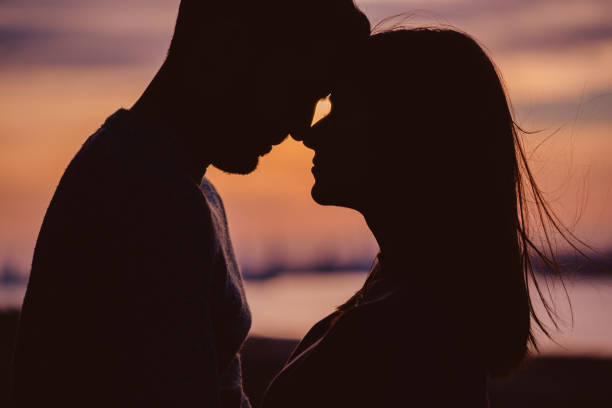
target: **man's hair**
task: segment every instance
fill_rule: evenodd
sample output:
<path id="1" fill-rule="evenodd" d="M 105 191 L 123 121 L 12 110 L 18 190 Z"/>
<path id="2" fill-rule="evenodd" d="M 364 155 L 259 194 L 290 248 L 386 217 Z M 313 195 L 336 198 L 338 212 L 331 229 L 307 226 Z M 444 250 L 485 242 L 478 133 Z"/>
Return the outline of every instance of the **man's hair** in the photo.
<path id="1" fill-rule="evenodd" d="M 258 53 L 283 55 L 286 53 L 310 51 L 323 51 L 347 47 L 358 38 L 366 39 L 370 32 L 370 25 L 368 19 L 355 5 L 352 0 L 304 0 L 300 1 L 270 0 L 263 2 L 210 2 L 202 0 L 181 0 L 174 34 L 168 54 L 169 57 L 188 61 L 204 49 L 213 51 L 227 43 L 244 43 L 244 49 L 256 48 Z"/>

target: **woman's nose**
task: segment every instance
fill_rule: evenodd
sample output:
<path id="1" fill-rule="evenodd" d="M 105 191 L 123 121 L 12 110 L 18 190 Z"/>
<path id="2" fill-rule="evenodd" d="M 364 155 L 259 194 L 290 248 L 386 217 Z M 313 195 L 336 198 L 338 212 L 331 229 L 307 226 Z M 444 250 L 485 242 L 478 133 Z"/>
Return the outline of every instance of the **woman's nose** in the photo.
<path id="1" fill-rule="evenodd" d="M 330 121 L 327 116 L 319 121 L 314 125 L 304 132 L 302 136 L 302 141 L 307 148 L 315 149 L 320 146 L 320 143 L 326 133 L 328 133 Z"/>

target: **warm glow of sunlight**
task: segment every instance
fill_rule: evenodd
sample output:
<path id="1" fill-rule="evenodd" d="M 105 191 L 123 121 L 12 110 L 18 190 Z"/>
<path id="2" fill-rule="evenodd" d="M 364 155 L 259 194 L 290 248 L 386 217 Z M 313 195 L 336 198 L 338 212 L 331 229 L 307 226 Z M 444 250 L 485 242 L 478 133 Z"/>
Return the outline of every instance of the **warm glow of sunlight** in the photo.
<path id="1" fill-rule="evenodd" d="M 43 216 L 63 171 L 84 141 L 118 108 L 132 106 L 165 58 L 180 0 L 121 2 L 96 2 L 80 0 L 66 0 L 41 7 L 39 1 L 25 0 L 17 2 L 0 2 L 0 27 L 9 33 L 2 37 L 0 67 L 0 228 L 0 267 L 7 259 L 27 272 Z M 457 0 L 440 0 L 412 3 L 384 0 L 356 0 L 374 23 L 384 17 L 406 11 L 406 7 L 424 8 L 481 40 L 503 74 L 519 122 L 526 130 L 542 132 L 524 137 L 528 151 L 556 129 L 562 127 L 530 160 L 535 176 L 560 216 L 583 238 L 599 248 L 612 246 L 612 138 L 612 121 L 608 113 L 612 104 L 612 39 L 607 28 L 608 4 L 605 0 L 547 2 L 507 0 L 521 7 L 501 7 L 501 1 L 462 0 L 460 9 L 453 6 Z M 318 206 L 309 195 L 314 181 L 311 172 L 313 151 L 289 138 L 261 160 L 257 171 L 247 177 L 226 174 L 211 167 L 207 173 L 225 201 L 233 242 L 241 265 L 248 267 L 261 266 L 272 259 L 295 264 L 306 263 L 312 258 L 349 259 L 374 255 L 377 247 L 360 214 L 343 208 Z M 328 95 L 316 104 L 312 126 L 330 113 L 332 106 Z M 496 23 L 501 19 L 514 22 L 510 28 Z M 431 166 L 437 165 L 434 151 Z"/>
<path id="2" fill-rule="evenodd" d="M 330 98 L 331 94 L 329 94 L 324 98 L 320 99 L 317 103 L 311 125 L 312 126 L 328 115 L 331 111 L 331 103 Z"/>

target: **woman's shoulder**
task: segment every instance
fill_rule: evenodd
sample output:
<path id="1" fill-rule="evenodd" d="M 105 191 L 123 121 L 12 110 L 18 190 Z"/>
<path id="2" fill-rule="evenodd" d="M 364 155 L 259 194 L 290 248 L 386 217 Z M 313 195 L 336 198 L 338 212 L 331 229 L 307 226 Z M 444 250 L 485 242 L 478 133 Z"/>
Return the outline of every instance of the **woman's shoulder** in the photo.
<path id="1" fill-rule="evenodd" d="M 328 335 L 333 342 L 352 343 L 367 355 L 375 359 L 391 354 L 393 358 L 386 358 L 382 363 L 396 364 L 403 360 L 415 365 L 423 363 L 429 366 L 453 364 L 457 366 L 474 366 L 475 362 L 473 350 L 468 350 L 465 346 L 465 341 L 459 340 L 465 337 L 465 333 L 456 333 L 457 324 L 450 321 L 450 315 L 445 315 L 444 310 L 429 302 L 407 289 L 398 289 L 379 294 L 348 311 L 335 322 Z"/>
<path id="2" fill-rule="evenodd" d="M 293 406 L 318 406 L 322 407 L 343 406 L 403 406 L 407 405 L 448 407 L 453 406 L 483 406 L 486 401 L 486 373 L 476 365 L 469 366 L 461 362 L 459 348 L 453 348 L 452 336 L 439 329 L 444 325 L 429 316 L 409 290 L 381 291 L 338 317 L 337 313 L 329 316 L 314 326 L 305 338 L 291 361 L 271 386 L 269 401 L 286 398 L 292 401 Z M 293 399 L 293 395 L 301 395 L 299 402 Z"/>
<path id="3" fill-rule="evenodd" d="M 321 320 L 313 326 L 299 343 L 290 355 L 289 360 L 290 361 L 297 357 L 300 354 L 310 347 L 315 343 L 324 337 L 329 330 L 335 317 L 337 316 L 338 312 L 334 312 Z"/>
<path id="4" fill-rule="evenodd" d="M 425 305 L 420 304 L 416 297 L 409 289 L 403 288 L 396 288 L 398 289 L 378 290 L 373 295 L 367 297 L 355 307 L 349 310 L 337 321 L 338 325 L 343 326 L 350 330 L 371 331 L 369 328 L 376 328 L 384 331 L 378 333 L 398 332 L 410 327 L 419 328 L 429 325 L 429 318 L 424 314 L 423 307 Z"/>
<path id="5" fill-rule="evenodd" d="M 445 389 L 458 401 L 482 401 L 486 396 L 486 370 L 476 357 L 473 350 L 468 350 L 458 338 L 458 334 L 453 332 L 454 325 L 446 323 L 444 316 L 429 305 L 416 301 L 418 297 L 406 290 L 396 290 L 366 302 L 345 314 L 330 332 L 330 339 L 336 336 L 336 340 L 330 340 L 330 348 L 339 349 L 341 343 L 345 345 L 350 344 L 346 360 L 357 358 L 361 367 L 367 367 L 367 371 L 379 374 L 368 377 L 374 384 L 378 381 L 399 387 L 407 387 L 425 398 L 428 394 L 432 401 L 437 397 L 431 394 L 437 389 Z M 445 406 L 445 397 L 441 396 L 440 406 Z"/>

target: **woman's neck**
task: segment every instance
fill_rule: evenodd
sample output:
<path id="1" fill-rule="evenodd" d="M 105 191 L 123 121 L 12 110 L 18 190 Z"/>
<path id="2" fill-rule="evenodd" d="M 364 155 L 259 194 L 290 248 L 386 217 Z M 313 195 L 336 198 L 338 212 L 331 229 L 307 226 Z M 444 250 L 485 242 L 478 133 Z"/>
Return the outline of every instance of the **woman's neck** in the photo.
<path id="1" fill-rule="evenodd" d="M 395 260 L 406 256 L 406 238 L 409 233 L 406 223 L 402 222 L 401 217 L 392 217 L 393 211 L 376 211 L 371 213 L 365 213 L 364 217 L 368 226 L 372 232 L 379 246 L 381 255 L 385 259 L 385 263 L 392 264 Z"/>

